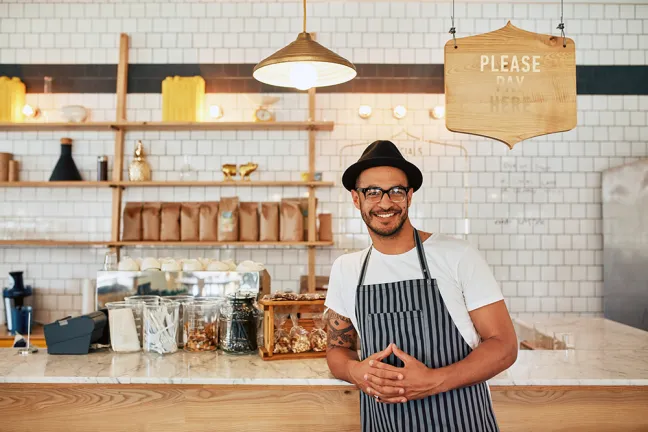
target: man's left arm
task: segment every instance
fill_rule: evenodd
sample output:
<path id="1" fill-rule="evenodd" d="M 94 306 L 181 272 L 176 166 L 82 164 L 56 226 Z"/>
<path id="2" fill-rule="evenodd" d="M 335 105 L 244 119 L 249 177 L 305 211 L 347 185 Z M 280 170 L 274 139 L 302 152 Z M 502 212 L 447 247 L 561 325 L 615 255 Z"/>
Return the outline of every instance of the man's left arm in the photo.
<path id="1" fill-rule="evenodd" d="M 488 380 L 509 367 L 514 363 L 517 357 L 518 347 L 517 337 L 499 286 L 490 267 L 478 250 L 469 245 L 464 250 L 458 262 L 455 276 L 462 290 L 467 309 L 476 331 L 482 341 L 465 359 L 434 372 L 442 375 L 443 380 L 435 393 L 471 385 Z"/>
<path id="2" fill-rule="evenodd" d="M 485 381 L 493 377 L 510 367 L 517 360 L 518 346 L 517 337 L 507 309 L 505 304 L 502 300 L 469 312 L 476 330 L 481 337 L 482 341 L 465 359 L 443 368 L 437 369 L 429 369 L 430 381 L 433 387 L 433 394 L 471 385 Z"/>

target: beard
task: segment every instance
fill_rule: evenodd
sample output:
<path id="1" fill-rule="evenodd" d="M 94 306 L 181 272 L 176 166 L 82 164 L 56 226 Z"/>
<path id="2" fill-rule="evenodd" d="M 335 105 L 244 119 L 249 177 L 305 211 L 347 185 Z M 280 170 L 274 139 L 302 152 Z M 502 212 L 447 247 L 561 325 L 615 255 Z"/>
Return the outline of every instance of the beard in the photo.
<path id="1" fill-rule="evenodd" d="M 362 218 L 368 228 L 376 234 L 382 237 L 391 237 L 395 235 L 400 231 L 408 217 L 408 213 L 407 208 L 404 209 L 397 207 L 386 210 L 374 211 L 376 210 L 363 211 L 361 212 Z M 385 225 L 377 214 L 393 213 L 395 214 L 389 219 L 396 219 L 385 226 Z"/>

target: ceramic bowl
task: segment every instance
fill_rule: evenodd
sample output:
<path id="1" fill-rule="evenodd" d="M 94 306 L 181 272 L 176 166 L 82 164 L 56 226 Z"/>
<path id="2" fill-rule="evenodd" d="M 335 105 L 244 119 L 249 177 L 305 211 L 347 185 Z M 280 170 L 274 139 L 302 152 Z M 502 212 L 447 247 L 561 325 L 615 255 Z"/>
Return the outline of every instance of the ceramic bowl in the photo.
<path id="1" fill-rule="evenodd" d="M 70 105 L 61 108 L 61 112 L 63 116 L 68 122 L 77 123 L 83 122 L 87 117 L 87 110 L 85 107 L 78 105 Z"/>

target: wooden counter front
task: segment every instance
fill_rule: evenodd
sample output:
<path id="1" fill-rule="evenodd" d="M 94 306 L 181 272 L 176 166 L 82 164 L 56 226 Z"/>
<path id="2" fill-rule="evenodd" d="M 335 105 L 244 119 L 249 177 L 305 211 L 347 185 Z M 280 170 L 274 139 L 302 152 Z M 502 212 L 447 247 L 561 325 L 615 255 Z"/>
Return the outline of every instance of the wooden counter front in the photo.
<path id="1" fill-rule="evenodd" d="M 2 431 L 15 432 L 42 430 L 57 432 L 84 430 L 115 432 L 147 431 L 200 432 L 278 431 L 287 432 L 331 432 L 360 431 L 359 393 L 346 386 L 203 385 L 128 384 L 0 384 L 0 408 L 3 414 Z M 645 408 L 648 404 L 648 388 L 640 386 L 628 387 L 579 386 L 561 387 L 515 386 L 492 386 L 491 390 L 496 415 L 502 432 L 548 432 L 553 431 L 590 432 L 647 431 L 648 423 Z"/>

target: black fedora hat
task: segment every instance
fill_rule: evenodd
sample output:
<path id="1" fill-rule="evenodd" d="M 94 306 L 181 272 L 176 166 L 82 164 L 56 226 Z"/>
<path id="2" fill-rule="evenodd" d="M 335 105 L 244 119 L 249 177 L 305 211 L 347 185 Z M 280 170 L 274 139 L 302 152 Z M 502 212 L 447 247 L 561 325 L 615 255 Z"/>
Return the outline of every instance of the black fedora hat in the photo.
<path id="1" fill-rule="evenodd" d="M 345 188 L 350 191 L 355 189 L 356 185 L 356 181 L 361 172 L 367 169 L 375 167 L 386 166 L 398 168 L 404 172 L 408 178 L 409 186 L 415 191 L 421 187 L 423 179 L 421 171 L 416 166 L 405 159 L 394 143 L 386 140 L 378 140 L 369 145 L 365 150 L 357 162 L 347 168 L 342 177 L 342 182 Z"/>

